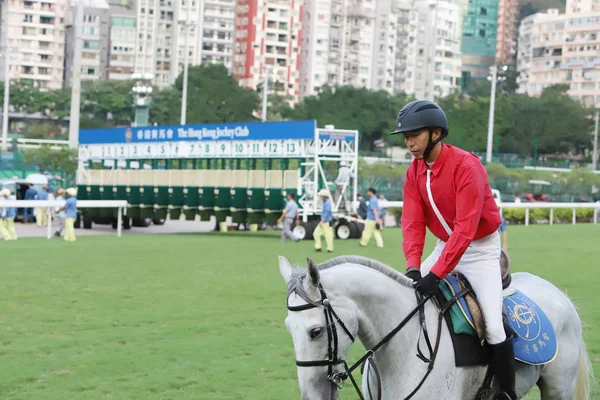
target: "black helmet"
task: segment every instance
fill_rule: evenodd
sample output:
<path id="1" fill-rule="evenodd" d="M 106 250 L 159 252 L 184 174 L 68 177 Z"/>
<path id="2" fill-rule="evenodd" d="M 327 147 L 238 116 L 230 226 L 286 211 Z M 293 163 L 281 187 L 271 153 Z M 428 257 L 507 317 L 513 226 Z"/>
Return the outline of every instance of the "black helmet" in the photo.
<path id="1" fill-rule="evenodd" d="M 400 111 L 397 117 L 395 131 L 391 133 L 392 135 L 426 128 L 442 128 L 442 138 L 448 135 L 449 129 L 448 120 L 443 110 L 436 104 L 432 102 L 423 100 L 416 100 L 405 105 Z"/>

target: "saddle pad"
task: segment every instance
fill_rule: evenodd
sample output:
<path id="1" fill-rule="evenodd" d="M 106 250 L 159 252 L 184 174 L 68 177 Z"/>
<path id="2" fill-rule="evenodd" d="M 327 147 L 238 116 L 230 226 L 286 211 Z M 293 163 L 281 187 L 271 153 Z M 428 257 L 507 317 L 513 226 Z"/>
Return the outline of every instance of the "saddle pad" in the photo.
<path id="1" fill-rule="evenodd" d="M 468 306 L 464 297 L 460 297 L 458 301 L 450 307 L 449 312 L 452 319 L 454 331 L 457 334 L 468 334 L 476 337 L 478 336 L 474 326 L 473 318 L 469 310 Z M 455 275 L 451 274 L 440 282 L 439 288 L 446 300 L 450 300 L 455 294 L 461 291 L 458 279 Z"/>
<path id="2" fill-rule="evenodd" d="M 522 292 L 516 289 L 513 294 L 504 297 L 503 302 L 508 318 L 504 319 L 517 336 L 513 340 L 515 356 L 516 360 L 532 365 L 541 365 L 549 363 L 554 360 L 558 352 L 558 346 L 555 332 L 551 323 L 542 309 Z M 450 314 L 454 333 L 458 335 L 465 334 L 477 336 L 473 326 L 473 318 L 463 298 L 450 307 Z M 440 289 L 446 300 L 450 299 L 455 293 L 459 292 L 458 282 L 455 276 L 449 274 L 440 284 Z"/>
<path id="3" fill-rule="evenodd" d="M 515 354 L 515 358 L 519 361 L 533 365 L 541 365 L 549 363 L 554 360 L 558 352 L 558 345 L 556 335 L 553 327 L 547 316 L 541 308 L 523 293 L 516 289 L 515 293 L 504 298 L 504 305 L 507 312 L 509 324 L 512 329 L 517 335 L 513 341 Z"/>

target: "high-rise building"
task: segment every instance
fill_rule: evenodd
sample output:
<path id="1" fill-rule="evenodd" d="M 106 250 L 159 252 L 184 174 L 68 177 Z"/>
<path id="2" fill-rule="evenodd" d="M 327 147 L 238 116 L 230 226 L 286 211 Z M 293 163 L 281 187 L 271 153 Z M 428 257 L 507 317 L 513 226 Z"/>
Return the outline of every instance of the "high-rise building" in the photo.
<path id="1" fill-rule="evenodd" d="M 110 27 L 109 46 L 108 69 L 108 79 L 113 79 L 117 80 L 130 79 L 134 72 L 135 64 L 136 24 L 136 11 L 117 4 L 110 4 Z"/>
<path id="2" fill-rule="evenodd" d="M 561 67 L 564 39 L 565 14 L 559 14 L 559 9 L 551 9 L 546 12 L 533 14 L 523 19 L 519 29 L 519 41 L 517 57 L 518 87 L 517 92 L 535 96 L 540 95 L 545 87 L 555 84 L 564 83 L 565 79 L 565 74 Z"/>
<path id="3" fill-rule="evenodd" d="M 433 88 L 433 99 L 447 96 L 457 90 L 460 86 L 462 64 L 460 48 L 461 48 L 462 22 L 459 0 L 440 0 L 428 2 L 415 0 L 409 13 L 408 45 L 406 49 L 406 79 L 403 91 L 410 94 L 414 94 L 417 98 L 430 98 Z"/>
<path id="4" fill-rule="evenodd" d="M 235 21 L 235 0 L 202 0 L 203 7 L 201 25 L 202 32 L 198 63 L 220 63 L 225 65 L 230 72 L 232 70 L 233 62 L 234 31 Z"/>
<path id="5" fill-rule="evenodd" d="M 137 11 L 136 15 L 137 33 L 135 51 L 135 72 L 154 75 L 154 84 L 165 87 L 171 85 L 183 70 L 186 51 L 188 55 L 188 65 L 195 65 L 205 62 L 218 62 L 230 67 L 233 44 L 233 36 L 234 0 L 140 0 L 136 2 Z"/>
<path id="6" fill-rule="evenodd" d="M 2 16 L 1 43 L 4 44 L 4 35 L 8 34 L 8 58 L 3 55 L 0 59 L 0 78 L 4 81 L 4 60 L 9 59 L 9 75 L 12 80 L 25 80 L 42 89 L 57 89 L 62 88 L 64 68 L 65 46 L 65 17 L 67 10 L 67 0 L 59 0 L 36 1 L 28 0 L 8 0 L 8 14 L 5 7 L 6 1 L 2 3 Z M 2 53 L 7 53 L 6 49 L 2 48 Z"/>
<path id="7" fill-rule="evenodd" d="M 519 9 L 517 0 L 499 0 L 498 11 L 497 37 L 496 50 L 496 63 L 501 64 L 515 64 L 517 42 L 516 44 L 518 27 Z"/>
<path id="8" fill-rule="evenodd" d="M 302 30 L 302 2 L 297 0 L 273 0 L 266 2 L 255 0 L 238 0 L 236 9 L 235 32 L 235 45 L 233 63 L 233 74 L 244 87 L 255 89 L 262 85 L 266 75 L 269 75 L 269 91 L 281 95 L 286 96 L 293 102 L 297 102 L 299 95 L 299 87 L 300 53 Z"/>
<path id="9" fill-rule="evenodd" d="M 317 94 L 323 86 L 350 85 L 372 89 L 372 84 L 374 49 L 378 47 L 375 35 L 377 25 L 376 2 L 363 0 L 306 0 L 304 8 L 303 21 L 302 55 L 300 73 L 301 78 L 300 91 L 301 98 Z M 381 0 L 381 13 L 385 7 L 389 11 L 389 0 Z"/>
<path id="10" fill-rule="evenodd" d="M 534 96 L 540 95 L 546 87 L 556 84 L 569 84 L 569 96 L 589 107 L 600 108 L 600 62 L 597 55 L 600 50 L 600 12 L 598 2 L 572 0 L 567 3 L 567 13 L 561 14 L 555 9 L 532 15 L 523 20 L 519 32 L 519 42 L 517 63 L 519 92 Z"/>
<path id="11" fill-rule="evenodd" d="M 81 24 L 82 32 L 81 75 L 81 80 L 99 80 L 106 79 L 108 74 L 108 53 L 110 29 L 109 26 L 109 6 L 107 0 L 84 0 L 83 20 Z M 65 34 L 65 85 L 70 86 L 73 73 L 72 68 L 74 57 L 75 34 L 74 19 L 76 14 L 75 7 L 76 2 L 72 1 L 67 16 Z"/>
<path id="12" fill-rule="evenodd" d="M 497 50 L 498 27 L 499 13 L 499 0 L 470 0 L 465 11 L 463 22 L 461 50 L 462 54 L 462 67 L 464 72 L 474 79 L 486 79 L 489 73 L 489 68 L 495 61 Z"/>

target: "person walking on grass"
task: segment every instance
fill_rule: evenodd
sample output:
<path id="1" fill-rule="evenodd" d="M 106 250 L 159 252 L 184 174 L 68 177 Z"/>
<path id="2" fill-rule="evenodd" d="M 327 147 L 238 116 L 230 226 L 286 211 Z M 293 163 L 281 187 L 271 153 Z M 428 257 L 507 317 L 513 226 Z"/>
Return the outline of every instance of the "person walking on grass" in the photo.
<path id="1" fill-rule="evenodd" d="M 313 236 L 315 243 L 315 249 L 318 253 L 322 251 L 321 244 L 321 236 L 325 236 L 326 243 L 328 252 L 333 252 L 333 230 L 330 225 L 333 219 L 331 201 L 329 197 L 329 193 L 326 189 L 322 189 L 317 193 L 323 200 L 323 205 L 319 224 L 313 232 Z"/>
<path id="2" fill-rule="evenodd" d="M 17 207 L 6 207 L 1 209 L 0 210 L 1 216 L 0 225 L 0 231 L 5 240 L 16 240 L 17 236 L 14 221 L 17 214 Z M 12 195 L 9 189 L 2 189 L 2 196 L 4 200 L 16 200 L 16 196 Z"/>
<path id="3" fill-rule="evenodd" d="M 55 230 L 54 236 L 56 237 L 60 237 L 62 233 L 62 232 L 65 228 L 66 218 L 66 213 L 64 209 L 64 208 L 57 207 L 56 210 L 56 215 L 58 219 L 58 228 L 56 232 Z M 62 187 L 57 190 L 57 195 L 56 199 L 57 201 L 61 201 L 65 200 L 65 191 Z"/>
<path id="4" fill-rule="evenodd" d="M 370 198 L 368 203 L 367 218 L 364 229 L 362 233 L 360 244 L 362 247 L 366 247 L 374 234 L 376 242 L 378 248 L 383 248 L 384 246 L 383 239 L 380 230 L 382 221 L 380 217 L 381 211 L 379 208 L 379 204 L 375 188 L 368 188 L 368 194 Z"/>
<path id="5" fill-rule="evenodd" d="M 293 233 L 291 229 L 295 219 L 297 226 L 300 222 L 299 220 L 298 205 L 295 200 L 295 195 L 292 193 L 288 193 L 286 206 L 281 216 L 278 220 L 280 224 L 283 220 L 283 227 L 280 240 L 284 244 L 288 236 L 292 241 L 297 242 L 301 241 Z"/>
<path id="6" fill-rule="evenodd" d="M 77 197 L 76 199 L 77 190 L 74 188 L 68 188 L 66 191 L 68 196 L 69 196 L 63 209 L 66 215 L 64 241 L 76 241 L 75 233 L 74 228 L 75 221 L 77 217 Z"/>
<path id="7" fill-rule="evenodd" d="M 48 222 L 47 219 L 47 208 L 43 207 L 36 207 L 35 211 L 36 213 L 36 222 L 38 227 L 42 227 L 46 226 Z M 41 190 L 37 194 L 37 200 L 44 201 L 49 200 L 49 194 L 47 190 L 47 186 L 43 186 Z"/>

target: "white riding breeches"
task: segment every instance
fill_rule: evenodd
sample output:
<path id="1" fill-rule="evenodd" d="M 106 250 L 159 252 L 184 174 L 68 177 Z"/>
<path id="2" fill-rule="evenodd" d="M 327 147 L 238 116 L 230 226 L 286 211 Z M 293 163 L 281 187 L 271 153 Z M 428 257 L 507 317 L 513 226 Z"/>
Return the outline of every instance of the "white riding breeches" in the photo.
<path id="1" fill-rule="evenodd" d="M 462 274 L 468 279 L 480 305 L 485 323 L 485 331 L 486 341 L 490 344 L 497 344 L 506 340 L 502 317 L 502 308 L 503 302 L 501 269 L 500 264 L 501 242 L 499 233 L 497 231 L 481 239 L 473 241 L 461 258 L 454 271 Z M 421 264 L 421 273 L 423 277 L 428 274 L 442 253 L 446 243 L 439 239 L 433 253 Z"/>

